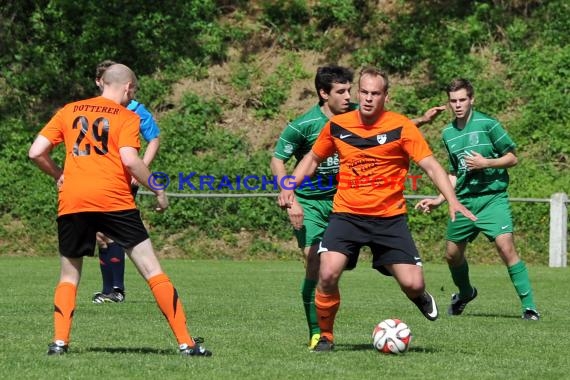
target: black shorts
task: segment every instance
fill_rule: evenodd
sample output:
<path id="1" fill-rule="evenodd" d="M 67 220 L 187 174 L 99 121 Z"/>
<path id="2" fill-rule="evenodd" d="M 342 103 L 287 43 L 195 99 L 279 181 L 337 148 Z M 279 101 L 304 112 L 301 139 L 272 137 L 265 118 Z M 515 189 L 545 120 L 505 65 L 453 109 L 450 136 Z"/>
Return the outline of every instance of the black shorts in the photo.
<path id="1" fill-rule="evenodd" d="M 140 216 L 140 211 L 137 209 L 109 212 L 83 212 L 63 215 L 57 218 L 58 228 L 59 249 L 61 256 L 73 258 L 87 256 L 93 256 L 96 242 L 96 232 L 101 232 L 110 238 L 119 245 L 127 249 L 135 246 L 148 238 L 149 236 Z"/>
<path id="2" fill-rule="evenodd" d="M 422 266 L 422 262 L 408 227 L 406 214 L 386 218 L 342 213 L 332 213 L 329 219 L 329 224 L 325 233 L 319 253 L 327 251 L 339 252 L 348 256 L 348 262 L 344 270 L 350 270 L 356 267 L 360 250 L 364 246 L 370 247 L 373 256 L 372 267 L 388 277 L 392 274 L 386 269 L 385 265 L 403 263 Z"/>

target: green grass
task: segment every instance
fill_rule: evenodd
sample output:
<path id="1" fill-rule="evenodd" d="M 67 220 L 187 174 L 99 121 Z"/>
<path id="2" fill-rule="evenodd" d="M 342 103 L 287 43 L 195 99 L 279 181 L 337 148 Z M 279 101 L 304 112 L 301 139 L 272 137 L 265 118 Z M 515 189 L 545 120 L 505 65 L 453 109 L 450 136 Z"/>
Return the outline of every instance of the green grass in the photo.
<path id="1" fill-rule="evenodd" d="M 567 358 L 570 329 L 568 268 L 529 267 L 537 302 L 543 317 L 540 322 L 520 321 L 519 303 L 503 266 L 479 265 L 471 267 L 472 278 L 480 294 L 461 317 L 449 317 L 444 313 L 453 287 L 447 268 L 439 264 L 427 264 L 425 270 L 428 287 L 437 299 L 442 313 L 438 322 L 428 322 L 406 298 L 392 279 L 380 275 L 363 259 L 357 269 L 344 275 L 341 281 L 342 304 L 336 322 L 336 352 L 325 354 L 310 353 L 305 345 L 308 340 L 299 291 L 303 269 L 301 262 L 252 262 L 163 260 L 163 266 L 177 287 L 186 309 L 192 334 L 205 337 L 207 347 L 215 353 L 212 358 L 179 357 L 174 339 L 143 280 L 139 277 L 131 263 L 127 263 L 127 298 L 125 304 L 93 305 L 90 301 L 91 294 L 101 286 L 97 259 L 86 258 L 73 326 L 70 353 L 63 357 L 47 357 L 45 353 L 52 336 L 52 300 L 59 270 L 58 258 L 26 258 L 0 257 L 2 295 L 0 299 L 0 372 L 3 378 L 50 379 L 142 379 L 146 378 L 185 379 L 266 379 L 335 378 L 358 379 L 384 378 L 407 379 L 535 379 L 555 379 L 570 378 L 570 368 Z M 381 355 L 372 349 L 370 334 L 376 322 L 389 317 L 399 317 L 410 325 L 414 338 L 409 352 L 400 356 Z"/>

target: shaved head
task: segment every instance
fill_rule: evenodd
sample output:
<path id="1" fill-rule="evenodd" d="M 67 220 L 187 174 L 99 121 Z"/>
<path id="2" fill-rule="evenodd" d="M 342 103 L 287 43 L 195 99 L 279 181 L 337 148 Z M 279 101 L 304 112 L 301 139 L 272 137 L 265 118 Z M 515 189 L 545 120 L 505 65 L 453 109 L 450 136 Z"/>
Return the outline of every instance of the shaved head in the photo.
<path id="1" fill-rule="evenodd" d="M 135 74 L 130 68 L 125 65 L 121 64 L 113 64 L 106 69 L 101 78 L 104 85 L 112 85 L 114 84 L 123 85 L 130 82 L 136 89 L 137 85 L 137 79 Z"/>
<path id="2" fill-rule="evenodd" d="M 113 64 L 106 69 L 101 78 L 100 83 L 102 83 L 102 96 L 112 99 L 118 103 L 125 106 L 133 99 L 138 86 L 137 78 L 133 71 L 128 67 L 122 64 Z"/>

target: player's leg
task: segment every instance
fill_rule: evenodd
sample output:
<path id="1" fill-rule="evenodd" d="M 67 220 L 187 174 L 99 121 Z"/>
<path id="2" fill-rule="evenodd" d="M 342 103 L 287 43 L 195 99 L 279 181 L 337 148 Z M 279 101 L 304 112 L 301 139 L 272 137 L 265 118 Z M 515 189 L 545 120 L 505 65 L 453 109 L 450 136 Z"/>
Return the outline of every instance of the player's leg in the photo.
<path id="1" fill-rule="evenodd" d="M 318 323 L 317 312 L 315 304 L 315 294 L 318 281 L 319 267 L 320 259 L 317 253 L 319 245 L 316 244 L 309 247 L 305 247 L 303 251 L 305 258 L 305 276 L 302 283 L 301 290 L 301 295 L 308 327 L 309 335 L 309 348 L 313 349 L 320 338 L 320 328 Z"/>
<path id="2" fill-rule="evenodd" d="M 500 193 L 490 196 L 485 208 L 481 213 L 481 219 L 488 221 L 482 227 L 482 231 L 489 239 L 494 242 L 499 255 L 507 268 L 509 276 L 518 295 L 521 301 L 522 313 L 522 318 L 530 320 L 538 320 L 540 317 L 535 305 L 531 286 L 528 271 L 525 264 L 520 258 L 515 247 L 513 233 L 513 222 L 507 193 Z"/>
<path id="3" fill-rule="evenodd" d="M 411 235 L 405 214 L 387 218 L 376 218 L 369 222 L 370 247 L 373 257 L 372 267 L 385 275 L 392 275 L 398 283 L 401 289 L 406 295 L 420 310 L 425 317 L 432 321 L 438 318 L 438 310 L 435 300 L 425 289 L 425 285 L 421 259 Z"/>
<path id="4" fill-rule="evenodd" d="M 77 290 L 81 276 L 83 260 L 84 255 L 93 255 L 95 243 L 95 231 L 90 229 L 84 215 L 80 213 L 66 215 L 58 218 L 58 233 L 60 257 L 60 278 L 54 294 L 54 335 L 52 343 L 48 347 L 48 355 L 60 355 L 66 353 L 69 345 L 72 322 L 75 310 Z"/>
<path id="5" fill-rule="evenodd" d="M 48 348 L 48 355 L 58 355 L 66 352 L 70 341 L 70 335 L 73 317 L 76 304 L 76 295 L 82 267 L 83 258 L 67 258 L 60 255 L 61 269 L 60 280 L 55 290 L 54 297 L 54 335 L 52 343 Z"/>
<path id="6" fill-rule="evenodd" d="M 123 302 L 125 298 L 125 286 L 124 282 L 125 262 L 125 250 L 119 245 L 112 241 L 108 245 L 108 254 L 110 266 L 112 273 L 112 298 L 114 302 Z"/>
<path id="7" fill-rule="evenodd" d="M 422 267 L 414 263 L 397 263 L 383 265 L 386 269 L 395 279 L 404 293 L 418 308 L 427 319 L 434 322 L 439 316 L 437 305 L 432 295 L 426 291 L 424 277 Z"/>
<path id="8" fill-rule="evenodd" d="M 305 262 L 305 275 L 301 287 L 301 294 L 309 332 L 309 347 L 313 349 L 320 338 L 320 328 L 318 322 L 315 301 L 315 293 L 318 280 L 320 259 L 317 253 L 319 246 L 325 231 L 332 206 L 332 200 L 309 200 L 298 196 L 297 200 L 302 207 L 304 215 L 303 222 L 303 229 L 294 231 L 297 239 L 299 246 L 303 251 Z"/>
<path id="9" fill-rule="evenodd" d="M 126 248 L 128 255 L 138 271 L 147 282 L 160 309 L 167 320 L 177 340 L 181 354 L 193 356 L 210 356 L 211 352 L 199 345 L 191 337 L 186 324 L 186 317 L 182 303 L 178 296 L 177 290 L 162 269 L 137 209 L 104 213 L 99 214 L 98 229 L 114 240 L 118 244 Z"/>
<path id="10" fill-rule="evenodd" d="M 185 314 L 182 303 L 175 288 L 169 278 L 162 270 L 159 262 L 154 252 L 150 239 L 148 238 L 127 251 L 129 257 L 139 272 L 147 282 L 160 309 L 167 320 L 171 329 L 175 336 L 182 354 L 193 356 L 210 356 L 211 352 L 207 350 L 195 342 L 191 337 L 187 326 Z"/>
<path id="11" fill-rule="evenodd" d="M 112 292 L 113 276 L 113 272 L 111 268 L 108 246 L 108 244 L 112 241 L 99 231 L 96 236 L 98 251 L 99 263 L 102 279 L 102 287 L 101 291 L 95 292 L 92 298 L 92 302 L 96 304 L 101 304 L 110 301 L 109 296 Z"/>
<path id="12" fill-rule="evenodd" d="M 533 292 L 527 268 L 524 262 L 519 257 L 516 251 L 512 233 L 496 236 L 495 243 L 499 254 L 506 265 L 510 279 L 521 302 L 522 312 L 522 318 L 529 320 L 539 320 L 540 316 L 538 312 L 534 301 Z"/>
<path id="13" fill-rule="evenodd" d="M 333 349 L 334 345 L 334 324 L 336 316 L 340 306 L 341 299 L 338 284 L 342 273 L 348 261 L 348 257 L 340 252 L 330 251 L 320 252 L 320 261 L 319 280 L 315 295 L 315 302 L 320 330 L 321 330 L 321 337 L 315 348 L 315 351 L 329 351 Z"/>
<path id="14" fill-rule="evenodd" d="M 448 315 L 458 315 L 462 314 L 467 304 L 478 296 L 477 289 L 473 287 L 470 281 L 469 270 L 469 265 L 465 255 L 468 242 L 473 240 L 477 235 L 479 231 L 478 225 L 465 217 L 458 214 L 454 222 L 448 222 L 446 237 L 446 248 L 445 257 L 453 282 L 458 289 L 458 292 L 451 295 L 450 305 L 448 308 Z M 472 212 L 476 213 L 479 209 L 476 203 L 472 202 L 466 205 Z M 477 212 L 476 217 L 481 218 Z"/>

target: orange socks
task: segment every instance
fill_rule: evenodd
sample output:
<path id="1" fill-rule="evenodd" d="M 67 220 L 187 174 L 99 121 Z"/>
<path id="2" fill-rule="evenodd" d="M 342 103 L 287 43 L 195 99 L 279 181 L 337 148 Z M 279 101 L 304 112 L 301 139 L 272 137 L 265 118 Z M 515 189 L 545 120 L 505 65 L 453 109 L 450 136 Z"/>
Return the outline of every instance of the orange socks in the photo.
<path id="1" fill-rule="evenodd" d="M 166 317 L 171 328 L 177 340 L 179 345 L 186 344 L 192 348 L 195 344 L 191 337 L 190 337 L 186 323 L 186 317 L 180 300 L 179 300 L 177 292 L 167 275 L 163 273 L 152 277 L 148 280 L 148 284 L 162 313 Z"/>
<path id="2" fill-rule="evenodd" d="M 55 331 L 54 336 L 54 341 L 61 341 L 65 344 L 69 344 L 71 326 L 76 303 L 76 296 L 77 290 L 76 286 L 71 283 L 65 282 L 61 282 L 56 286 L 54 297 L 54 327 Z"/>
<path id="3" fill-rule="evenodd" d="M 334 337 L 333 330 L 335 318 L 340 305 L 340 293 L 338 292 L 331 294 L 325 294 L 320 292 L 317 287 L 315 294 L 315 303 L 317 311 L 318 320 L 321 331 L 321 336 L 324 336 L 332 342 L 334 342 Z"/>

